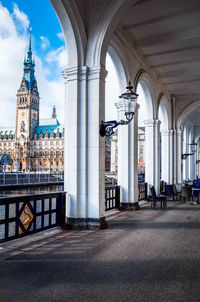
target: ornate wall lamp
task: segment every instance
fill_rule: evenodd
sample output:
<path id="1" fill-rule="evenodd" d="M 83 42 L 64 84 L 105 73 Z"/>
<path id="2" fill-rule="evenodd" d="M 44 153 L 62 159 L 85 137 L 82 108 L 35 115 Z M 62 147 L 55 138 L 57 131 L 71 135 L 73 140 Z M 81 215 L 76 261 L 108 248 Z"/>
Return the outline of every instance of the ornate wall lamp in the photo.
<path id="1" fill-rule="evenodd" d="M 183 160 L 187 159 L 187 157 L 195 154 L 197 150 L 197 143 L 194 142 L 194 138 L 193 141 L 191 144 L 189 144 L 191 147 L 191 153 L 188 153 L 182 154 L 182 158 Z"/>
<path id="2" fill-rule="evenodd" d="M 114 128 L 118 127 L 120 125 L 126 125 L 130 123 L 132 121 L 135 110 L 135 106 L 136 108 L 138 94 L 136 94 L 133 90 L 133 85 L 132 87 L 130 80 L 126 89 L 127 89 L 125 93 L 121 93 L 123 94 L 118 98 L 122 99 L 123 107 L 124 114 L 126 118 L 126 120 L 124 120 L 116 121 L 116 120 L 104 122 L 102 120 L 100 125 L 99 132 L 100 136 L 104 137 L 105 136 L 109 136 L 113 134 L 114 132 Z"/>

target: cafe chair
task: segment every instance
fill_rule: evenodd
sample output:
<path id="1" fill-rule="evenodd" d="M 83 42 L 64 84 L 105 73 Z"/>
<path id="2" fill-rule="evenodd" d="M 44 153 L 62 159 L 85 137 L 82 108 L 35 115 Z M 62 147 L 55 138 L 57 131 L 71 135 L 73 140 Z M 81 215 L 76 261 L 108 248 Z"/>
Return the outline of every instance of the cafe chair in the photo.
<path id="1" fill-rule="evenodd" d="M 161 208 L 165 209 L 167 206 L 166 196 L 164 195 L 157 195 L 155 190 L 154 186 L 151 186 L 150 189 L 152 197 L 151 208 L 156 208 L 156 203 L 159 202 L 160 202 L 160 208 Z"/>

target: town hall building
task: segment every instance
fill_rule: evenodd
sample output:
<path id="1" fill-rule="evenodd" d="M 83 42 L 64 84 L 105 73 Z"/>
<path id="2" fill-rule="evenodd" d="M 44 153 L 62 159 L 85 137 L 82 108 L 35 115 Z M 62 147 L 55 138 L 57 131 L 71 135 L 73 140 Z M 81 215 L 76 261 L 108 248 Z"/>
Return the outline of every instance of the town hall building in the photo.
<path id="1" fill-rule="evenodd" d="M 32 57 L 31 40 L 31 36 L 30 34 L 29 47 L 26 58 L 24 60 L 24 69 L 22 81 L 17 93 L 16 120 L 16 124 L 15 128 L 0 128 L 0 154 L 7 154 L 12 158 L 14 165 L 14 170 L 27 171 L 59 171 L 63 170 L 64 160 L 64 125 L 60 124 L 57 118 L 55 105 L 54 107 L 51 118 L 43 119 L 39 118 L 40 97 L 35 76 L 35 63 Z"/>

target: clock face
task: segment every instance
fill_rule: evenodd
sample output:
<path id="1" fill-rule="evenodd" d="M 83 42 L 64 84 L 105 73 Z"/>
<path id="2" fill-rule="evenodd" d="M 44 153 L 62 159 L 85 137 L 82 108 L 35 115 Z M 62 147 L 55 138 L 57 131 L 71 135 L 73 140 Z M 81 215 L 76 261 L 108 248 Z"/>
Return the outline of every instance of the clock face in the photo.
<path id="1" fill-rule="evenodd" d="M 21 117 L 24 117 L 25 116 L 25 112 L 21 112 Z"/>

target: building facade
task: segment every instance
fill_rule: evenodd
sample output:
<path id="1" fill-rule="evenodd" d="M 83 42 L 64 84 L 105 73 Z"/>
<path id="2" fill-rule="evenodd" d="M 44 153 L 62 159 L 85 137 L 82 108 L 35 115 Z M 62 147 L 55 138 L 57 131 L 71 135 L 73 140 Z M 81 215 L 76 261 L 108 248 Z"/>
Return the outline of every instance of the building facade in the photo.
<path id="1" fill-rule="evenodd" d="M 55 105 L 53 108 L 52 117 L 45 119 L 39 119 L 39 112 L 40 100 L 39 93 L 35 76 L 35 63 L 32 57 L 31 40 L 31 36 L 30 34 L 29 47 L 26 58 L 24 60 L 24 66 L 23 77 L 19 88 L 17 92 L 16 120 L 16 124 L 15 128 L 0 128 L 0 154 L 7 154 L 12 158 L 14 165 L 13 170 L 26 171 L 58 171 L 63 170 L 64 160 L 64 126 L 60 124 L 57 118 Z M 7 166 L 7 170 L 12 168 Z"/>

